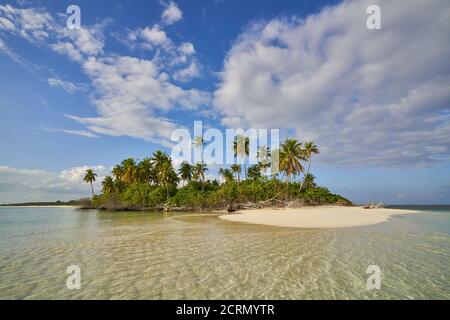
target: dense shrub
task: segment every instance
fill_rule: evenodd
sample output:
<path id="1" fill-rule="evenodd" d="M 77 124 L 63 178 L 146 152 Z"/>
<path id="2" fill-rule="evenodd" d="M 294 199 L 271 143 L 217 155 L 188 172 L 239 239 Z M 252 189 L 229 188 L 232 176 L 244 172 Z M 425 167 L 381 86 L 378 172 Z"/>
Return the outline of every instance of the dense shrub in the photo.
<path id="1" fill-rule="evenodd" d="M 149 184 L 135 183 L 131 185 L 124 189 L 124 190 L 121 194 L 121 200 L 126 204 L 135 205 L 146 206 L 149 197 L 151 193 L 156 187 Z"/>
<path id="2" fill-rule="evenodd" d="M 301 202 L 305 205 L 326 205 L 330 204 L 343 205 L 351 205 L 351 202 L 344 198 L 338 195 L 331 193 L 327 188 L 317 187 L 315 188 L 311 188 L 302 193 L 299 198 Z"/>
<path id="3" fill-rule="evenodd" d="M 168 204 L 172 206 L 189 208 L 196 209 L 211 209 L 220 208 L 224 202 L 223 198 L 221 197 L 221 193 L 216 190 L 211 190 L 211 187 L 205 188 L 206 191 L 202 192 L 200 186 L 200 190 L 198 190 L 198 186 L 194 184 L 191 184 L 178 190 L 178 191 L 174 196 L 169 199 Z"/>
<path id="4" fill-rule="evenodd" d="M 300 190 L 301 184 L 294 182 L 287 184 L 276 179 L 243 180 L 239 184 L 234 181 L 220 185 L 214 182 L 205 182 L 203 192 L 201 183 L 192 181 L 185 186 L 178 189 L 173 185 L 169 187 L 169 197 L 167 197 L 167 188 L 143 183 L 135 183 L 128 186 L 120 193 L 103 194 L 93 198 L 93 205 L 98 208 L 106 208 L 116 210 L 121 209 L 132 209 L 147 208 L 151 209 L 160 208 L 164 206 L 177 207 L 188 209 L 224 209 L 237 204 L 254 203 L 270 200 L 278 201 L 282 200 L 297 201 L 303 205 L 351 205 L 350 201 L 338 195 L 332 194 L 327 188 L 317 187 Z"/>

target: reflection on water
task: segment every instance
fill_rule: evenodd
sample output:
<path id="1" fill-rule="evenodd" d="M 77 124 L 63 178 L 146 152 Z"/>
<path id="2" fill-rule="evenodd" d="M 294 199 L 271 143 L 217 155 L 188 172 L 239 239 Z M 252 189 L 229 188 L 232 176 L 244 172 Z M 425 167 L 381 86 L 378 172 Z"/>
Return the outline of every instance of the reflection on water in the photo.
<path id="1" fill-rule="evenodd" d="M 394 217 L 390 222 L 368 227 L 334 230 L 312 230 L 290 229 L 225 222 L 214 216 L 177 216 L 149 213 L 112 213 L 92 211 L 81 211 L 68 208 L 0 208 L 0 299 L 35 299 L 39 298 L 62 299 L 350 299 L 361 298 L 390 299 L 450 298 L 450 213 L 448 209 Z M 367 291 L 366 286 L 366 270 L 369 265 L 378 265 L 382 271 L 381 290 Z M 66 267 L 74 264 L 81 267 L 81 290 L 66 289 Z"/>

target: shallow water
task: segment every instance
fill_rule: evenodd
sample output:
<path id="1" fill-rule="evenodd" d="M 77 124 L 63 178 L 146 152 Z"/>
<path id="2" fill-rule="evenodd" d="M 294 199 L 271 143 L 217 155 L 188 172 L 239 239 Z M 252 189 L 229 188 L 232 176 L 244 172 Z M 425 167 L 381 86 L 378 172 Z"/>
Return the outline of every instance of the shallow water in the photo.
<path id="1" fill-rule="evenodd" d="M 69 208 L 0 208 L 0 299 L 276 299 L 450 299 L 450 207 L 434 208 L 420 207 L 418 213 L 393 217 L 389 222 L 367 227 L 330 230 L 307 230 L 261 226 L 222 221 L 216 216 L 174 216 L 151 213 L 112 213 L 93 211 L 81 211 Z M 368 265 L 378 265 L 382 272 L 381 290 L 366 290 L 367 270 Z M 81 290 L 68 290 L 66 286 L 68 265 L 78 265 L 81 269 Z"/>

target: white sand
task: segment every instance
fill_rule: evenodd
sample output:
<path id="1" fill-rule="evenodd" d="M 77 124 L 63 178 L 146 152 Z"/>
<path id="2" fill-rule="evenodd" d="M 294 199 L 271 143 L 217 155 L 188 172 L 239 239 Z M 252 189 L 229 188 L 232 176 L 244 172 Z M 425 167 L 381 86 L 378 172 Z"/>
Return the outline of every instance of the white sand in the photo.
<path id="1" fill-rule="evenodd" d="M 219 218 L 230 221 L 283 227 L 304 228 L 338 228 L 360 226 L 377 224 L 388 220 L 390 216 L 400 214 L 417 213 L 417 211 L 397 209 L 382 208 L 372 209 L 365 209 L 361 207 L 330 207 L 308 207 L 298 208 L 276 209 L 268 208 L 242 211 L 235 214 L 231 214 L 221 215 Z"/>

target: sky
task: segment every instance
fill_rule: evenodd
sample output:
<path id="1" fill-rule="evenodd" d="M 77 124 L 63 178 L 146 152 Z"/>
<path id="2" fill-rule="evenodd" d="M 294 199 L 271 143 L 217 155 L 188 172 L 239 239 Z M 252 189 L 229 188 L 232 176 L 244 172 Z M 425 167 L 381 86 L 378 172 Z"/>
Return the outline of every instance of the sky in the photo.
<path id="1" fill-rule="evenodd" d="M 35 201 L 66 200 L 89 196 L 91 188 L 81 181 L 86 168 L 93 168 L 99 175 L 95 187 L 99 191 L 101 178 L 108 174 L 113 165 L 128 157 L 141 159 L 160 149 L 171 153 L 171 133 L 178 128 L 192 129 L 194 121 L 203 121 L 204 128 L 257 128 L 280 129 L 282 137 L 289 135 L 303 141 L 314 140 L 321 152 L 313 157 L 312 170 L 319 184 L 358 203 L 377 201 L 393 204 L 450 204 L 450 4 L 449 0 L 337 1 L 260 0 L 256 1 L 219 0 L 177 1 L 0 1 L 0 177 L 0 203 Z M 67 6 L 77 4 L 81 13 L 81 28 L 73 30 L 67 27 Z M 367 6 L 377 4 L 381 13 L 381 29 L 369 30 Z M 209 173 L 212 179 L 217 172 L 212 168 Z"/>

